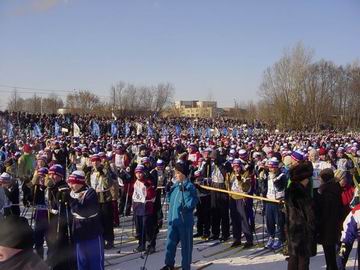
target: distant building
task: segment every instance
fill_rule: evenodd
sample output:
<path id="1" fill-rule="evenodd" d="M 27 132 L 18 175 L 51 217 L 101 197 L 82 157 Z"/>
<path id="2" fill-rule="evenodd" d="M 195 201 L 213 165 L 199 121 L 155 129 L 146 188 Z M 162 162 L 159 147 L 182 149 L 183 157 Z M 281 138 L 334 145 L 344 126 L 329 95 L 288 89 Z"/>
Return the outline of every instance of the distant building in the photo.
<path id="1" fill-rule="evenodd" d="M 181 117 L 207 118 L 211 118 L 219 116 L 218 115 L 217 101 L 202 101 L 194 100 L 192 101 L 176 101 L 175 104 L 175 108 L 178 112 Z"/>

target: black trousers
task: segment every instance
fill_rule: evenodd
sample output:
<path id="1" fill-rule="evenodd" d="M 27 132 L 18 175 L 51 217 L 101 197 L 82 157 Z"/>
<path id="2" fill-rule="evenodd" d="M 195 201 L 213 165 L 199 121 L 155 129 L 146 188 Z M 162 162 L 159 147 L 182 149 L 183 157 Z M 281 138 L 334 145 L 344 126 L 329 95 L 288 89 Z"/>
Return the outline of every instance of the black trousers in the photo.
<path id="1" fill-rule="evenodd" d="M 100 208 L 99 215 L 100 213 L 100 218 L 104 231 L 103 236 L 104 240 L 110 243 L 114 243 L 114 234 L 113 217 L 113 213 L 112 202 L 110 201 L 111 202 L 101 203 L 99 204 Z"/>
<path id="2" fill-rule="evenodd" d="M 221 226 L 221 233 L 223 238 L 227 238 L 230 236 L 229 219 L 229 200 L 228 195 L 223 193 L 217 192 L 211 192 L 211 229 L 212 235 L 217 236 L 221 235 L 220 234 L 220 224 Z"/>
<path id="3" fill-rule="evenodd" d="M 290 255 L 288 262 L 288 270 L 309 270 L 309 267 L 310 261 L 309 257 L 297 256 Z"/>
<path id="4" fill-rule="evenodd" d="M 149 242 L 149 246 L 151 246 L 155 248 L 156 243 L 155 236 L 154 215 L 146 215 L 144 216 L 135 216 L 136 222 L 135 221 L 136 227 L 136 229 L 139 233 L 139 237 L 138 246 L 141 248 L 145 249 L 146 248 L 146 244 L 147 240 Z"/>
<path id="5" fill-rule="evenodd" d="M 323 245 L 324 255 L 325 253 L 326 266 L 327 264 L 326 270 L 338 270 L 337 264 L 336 261 L 336 246 L 335 244 L 333 245 Z"/>
<path id="6" fill-rule="evenodd" d="M 210 236 L 210 215 L 211 211 L 210 210 L 211 204 L 211 200 L 210 195 L 208 195 L 200 197 L 200 203 L 197 204 L 197 233 L 201 235 L 206 237 Z"/>
<path id="7" fill-rule="evenodd" d="M 238 200 L 230 199 L 230 213 L 232 222 L 233 234 L 234 240 L 239 241 L 241 241 L 241 237 L 242 233 L 243 232 L 245 236 L 248 243 L 252 243 L 253 241 L 253 236 L 250 224 L 249 223 L 246 213 L 245 206 L 245 200 L 242 199 Z"/>

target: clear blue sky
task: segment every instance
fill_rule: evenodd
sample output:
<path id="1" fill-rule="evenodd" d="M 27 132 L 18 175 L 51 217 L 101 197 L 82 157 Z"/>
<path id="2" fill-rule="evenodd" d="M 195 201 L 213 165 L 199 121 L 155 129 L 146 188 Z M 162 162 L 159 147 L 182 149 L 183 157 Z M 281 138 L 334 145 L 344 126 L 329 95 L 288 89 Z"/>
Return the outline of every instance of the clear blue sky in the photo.
<path id="1" fill-rule="evenodd" d="M 234 0 L 104 0 L 0 0 L 0 85 L 50 89 L 88 89 L 104 97 L 108 96 L 111 84 L 121 80 L 137 84 L 155 84 L 159 82 L 171 82 L 176 87 L 176 99 L 206 99 L 210 96 L 222 106 L 232 106 L 234 98 L 242 100 L 256 100 L 263 71 L 280 58 L 284 50 L 301 41 L 307 47 L 314 48 L 316 59 L 323 58 L 342 64 L 350 63 L 360 58 L 360 0 L 289 1 L 279 0 L 248 1 Z M 4 109 L 7 95 L 11 88 L 0 87 L 0 109 Z"/>

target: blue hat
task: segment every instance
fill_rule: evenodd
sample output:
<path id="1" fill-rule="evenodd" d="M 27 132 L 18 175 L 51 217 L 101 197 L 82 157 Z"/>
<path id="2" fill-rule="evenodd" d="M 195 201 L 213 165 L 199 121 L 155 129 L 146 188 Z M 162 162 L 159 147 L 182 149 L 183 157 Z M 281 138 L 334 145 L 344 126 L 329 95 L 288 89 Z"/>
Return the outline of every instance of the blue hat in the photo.
<path id="1" fill-rule="evenodd" d="M 304 160 L 304 153 L 302 151 L 296 150 L 297 151 L 293 151 L 291 155 L 291 158 L 297 161 L 301 161 Z"/>

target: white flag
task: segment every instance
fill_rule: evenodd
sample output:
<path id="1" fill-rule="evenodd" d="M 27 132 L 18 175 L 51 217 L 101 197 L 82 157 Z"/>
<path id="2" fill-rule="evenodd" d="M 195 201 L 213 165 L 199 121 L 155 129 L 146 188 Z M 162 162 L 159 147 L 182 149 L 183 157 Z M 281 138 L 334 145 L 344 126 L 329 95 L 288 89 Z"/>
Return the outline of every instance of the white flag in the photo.
<path id="1" fill-rule="evenodd" d="M 75 123 L 73 123 L 73 136 L 75 137 L 79 137 L 80 135 L 80 130 L 79 126 Z"/>
<path id="2" fill-rule="evenodd" d="M 115 112 L 112 112 L 112 116 L 116 122 L 117 118 L 114 113 Z"/>

